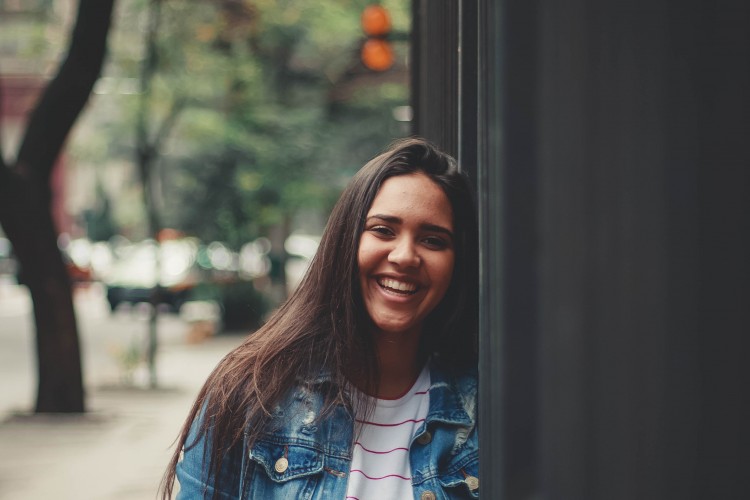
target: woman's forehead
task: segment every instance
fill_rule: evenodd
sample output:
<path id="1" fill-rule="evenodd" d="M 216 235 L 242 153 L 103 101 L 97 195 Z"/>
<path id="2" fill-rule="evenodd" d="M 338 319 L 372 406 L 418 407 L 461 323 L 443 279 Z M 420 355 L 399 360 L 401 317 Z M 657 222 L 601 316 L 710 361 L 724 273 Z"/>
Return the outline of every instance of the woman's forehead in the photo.
<path id="1" fill-rule="evenodd" d="M 450 201 L 442 188 L 425 174 L 420 172 L 412 174 L 401 175 L 388 178 L 381 185 L 367 213 L 367 217 L 378 215 L 403 219 L 425 219 L 439 225 L 453 227 L 453 211 Z"/>

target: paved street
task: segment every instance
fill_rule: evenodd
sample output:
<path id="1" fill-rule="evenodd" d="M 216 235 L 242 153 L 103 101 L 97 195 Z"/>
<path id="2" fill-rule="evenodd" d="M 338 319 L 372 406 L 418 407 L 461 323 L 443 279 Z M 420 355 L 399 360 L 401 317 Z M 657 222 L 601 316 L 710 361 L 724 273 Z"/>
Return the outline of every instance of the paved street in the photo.
<path id="1" fill-rule="evenodd" d="M 86 386 L 119 385 L 127 372 L 123 360 L 129 348 L 143 349 L 147 331 L 148 312 L 144 308 L 122 309 L 110 314 L 102 289 L 95 284 L 90 287 L 76 290 L 75 299 L 83 362 L 83 369 Z M 25 288 L 12 285 L 6 280 L 0 282 L 0 414 L 18 410 L 27 410 L 33 407 L 36 379 L 36 365 L 33 322 L 31 301 Z M 159 322 L 159 334 L 160 348 L 165 349 L 184 344 L 188 327 L 180 318 L 173 314 L 161 314 Z M 131 374 L 136 382 L 146 382 L 147 373 L 142 365 Z"/>
<path id="2" fill-rule="evenodd" d="M 0 500 L 73 499 L 103 499 L 132 500 L 153 498 L 170 453 L 170 446 L 202 382 L 219 359 L 242 340 L 242 335 L 219 335 L 199 343 L 188 342 L 188 325 L 177 316 L 163 315 L 160 325 L 161 348 L 158 363 L 160 389 L 154 390 L 123 386 L 122 351 L 134 342 L 140 345 L 146 332 L 146 314 L 142 311 L 117 311 L 113 316 L 109 312 L 99 289 L 77 290 L 76 303 L 82 341 L 89 413 L 77 416 L 34 416 L 27 411 L 34 405 L 35 367 L 30 303 L 24 289 L 0 281 Z M 141 368 L 132 375 L 137 383 L 146 379 L 146 373 Z"/>

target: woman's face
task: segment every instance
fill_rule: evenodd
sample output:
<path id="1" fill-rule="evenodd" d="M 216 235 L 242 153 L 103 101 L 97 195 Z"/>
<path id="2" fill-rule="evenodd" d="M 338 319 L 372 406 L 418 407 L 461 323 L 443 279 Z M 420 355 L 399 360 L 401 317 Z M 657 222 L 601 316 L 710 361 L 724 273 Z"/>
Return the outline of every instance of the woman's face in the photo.
<path id="1" fill-rule="evenodd" d="M 388 178 L 384 181 L 367 214 L 358 252 L 359 277 L 364 305 L 375 326 L 380 332 L 419 335 L 425 318 L 441 301 L 451 282 L 455 256 L 454 247 L 452 206 L 441 188 L 422 172 Z"/>

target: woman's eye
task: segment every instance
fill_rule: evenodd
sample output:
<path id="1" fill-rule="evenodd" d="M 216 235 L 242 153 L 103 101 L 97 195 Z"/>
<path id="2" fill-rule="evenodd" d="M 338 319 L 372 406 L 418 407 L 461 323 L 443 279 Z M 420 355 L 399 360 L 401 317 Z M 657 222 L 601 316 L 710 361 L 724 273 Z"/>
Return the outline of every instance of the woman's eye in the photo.
<path id="1" fill-rule="evenodd" d="M 448 247 L 448 242 L 442 238 L 436 237 L 428 237 L 423 239 L 423 242 L 429 247 L 437 249 L 442 249 Z"/>
<path id="2" fill-rule="evenodd" d="M 371 231 L 380 235 L 389 236 L 393 234 L 393 233 L 388 227 L 382 226 L 375 226 L 369 229 Z"/>

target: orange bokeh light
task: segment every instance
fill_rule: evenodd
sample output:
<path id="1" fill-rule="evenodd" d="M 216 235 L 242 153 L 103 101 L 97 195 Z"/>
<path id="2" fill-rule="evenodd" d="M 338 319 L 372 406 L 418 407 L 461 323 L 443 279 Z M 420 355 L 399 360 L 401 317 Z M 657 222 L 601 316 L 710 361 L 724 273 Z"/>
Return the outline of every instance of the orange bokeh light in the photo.
<path id="1" fill-rule="evenodd" d="M 361 57 L 364 65 L 368 68 L 375 71 L 385 71 L 393 65 L 394 59 L 394 55 L 392 47 L 387 41 L 380 39 L 369 39 L 363 44 Z"/>
<path id="2" fill-rule="evenodd" d="M 361 22 L 363 30 L 368 36 L 382 36 L 387 34 L 391 29 L 391 24 L 390 17 L 386 9 L 379 5 L 369 5 L 364 10 L 361 17 Z"/>

